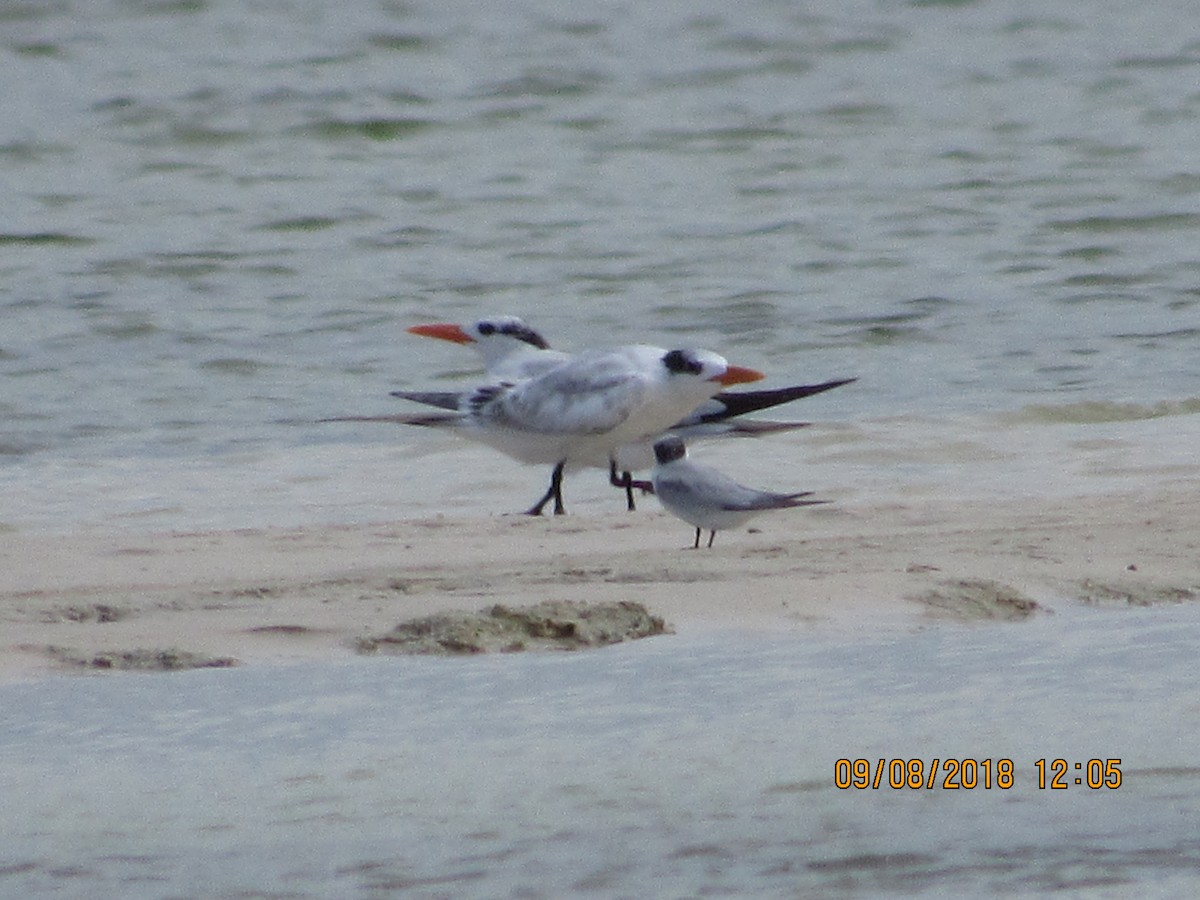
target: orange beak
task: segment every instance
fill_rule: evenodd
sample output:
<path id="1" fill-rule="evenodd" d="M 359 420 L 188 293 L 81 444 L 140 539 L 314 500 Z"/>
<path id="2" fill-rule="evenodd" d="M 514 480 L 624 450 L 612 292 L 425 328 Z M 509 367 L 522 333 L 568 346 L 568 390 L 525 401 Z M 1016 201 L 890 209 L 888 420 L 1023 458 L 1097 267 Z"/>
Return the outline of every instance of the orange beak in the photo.
<path id="1" fill-rule="evenodd" d="M 716 377 L 711 380 L 727 386 L 758 381 L 764 379 L 765 375 L 759 371 L 739 366 L 730 365 L 722 375 Z"/>
<path id="2" fill-rule="evenodd" d="M 459 325 L 451 323 L 433 323 L 408 327 L 407 332 L 417 335 L 436 338 L 462 344 L 474 343 L 475 339 L 466 333 Z"/>

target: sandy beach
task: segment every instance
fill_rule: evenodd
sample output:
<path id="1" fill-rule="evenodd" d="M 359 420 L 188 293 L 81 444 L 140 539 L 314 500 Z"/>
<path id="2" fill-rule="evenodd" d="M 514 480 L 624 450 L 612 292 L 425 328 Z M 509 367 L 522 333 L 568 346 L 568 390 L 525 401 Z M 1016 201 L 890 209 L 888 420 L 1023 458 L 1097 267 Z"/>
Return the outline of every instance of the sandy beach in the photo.
<path id="1" fill-rule="evenodd" d="M 472 519 L 440 517 L 373 525 L 155 534 L 3 535 L 0 539 L 0 673 L 7 679 L 86 667 L 101 654 L 163 654 L 183 664 L 246 664 L 353 656 L 357 641 L 385 632 L 403 620 L 447 611 L 476 610 L 496 602 L 516 606 L 549 601 L 637 601 L 675 630 L 798 630 L 823 622 L 852 628 L 914 625 L 934 619 L 1009 620 L 1045 614 L 1064 604 L 1142 605 L 1200 597 L 1200 489 L 1185 481 L 1134 494 L 987 502 L 923 499 L 877 505 L 852 501 L 760 518 L 744 529 L 719 534 L 712 550 L 691 550 L 691 530 L 647 501 L 639 512 L 586 513 L 554 519 L 507 515 Z"/>
<path id="2" fill-rule="evenodd" d="M 423 896 L 634 895 L 644 883 L 670 883 L 680 896 L 814 894 L 852 898 L 904 892 L 986 896 L 1143 888 L 1153 895 L 1191 895 L 1200 853 L 1194 749 L 1200 718 L 1194 686 L 1200 508 L 1195 484 L 1182 479 L 1131 492 L 987 501 L 896 493 L 872 502 L 864 492 L 754 521 L 753 528 L 718 534 L 713 550 L 691 550 L 692 531 L 647 500 L 636 514 L 586 508 L 563 519 L 466 515 L 378 524 L 174 533 L 5 534 L 0 538 L 5 791 L 15 805 L 3 832 L 0 875 L 12 895 L 34 896 L 64 883 L 116 896 L 339 895 L 417 890 Z M 564 604 L 642 605 L 669 633 L 601 649 L 474 655 L 452 658 L 362 656 L 414 618 L 478 610 Z M 836 783 L 839 762 L 894 771 L 907 760 L 972 781 L 848 790 Z M 1045 789 L 1037 765 L 1061 766 L 1071 790 Z M 1120 789 L 1083 783 L 1106 765 L 1120 767 Z M 998 778 L 1004 764 L 1010 787 L 973 779 L 980 770 Z M 182 675 L 114 673 L 188 669 Z"/>

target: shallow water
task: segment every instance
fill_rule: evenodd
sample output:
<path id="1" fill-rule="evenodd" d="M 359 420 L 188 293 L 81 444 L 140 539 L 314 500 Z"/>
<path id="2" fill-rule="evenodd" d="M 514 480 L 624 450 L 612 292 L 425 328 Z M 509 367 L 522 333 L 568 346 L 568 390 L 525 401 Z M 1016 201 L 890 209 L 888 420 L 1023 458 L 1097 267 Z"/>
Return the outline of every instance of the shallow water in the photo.
<path id="1" fill-rule="evenodd" d="M 1200 732 L 1193 663 L 1200 613 L 1190 605 L 1114 611 L 1067 606 L 1019 625 L 857 631 L 821 626 L 787 636 L 682 634 L 589 653 L 459 660 L 374 658 L 351 663 L 46 680 L 0 687 L 5 723 L 0 745 L 6 813 L 0 828 L 0 892 L 7 896 L 231 897 L 236 896 L 642 896 L 650 883 L 656 896 L 749 896 L 1006 895 L 1167 896 L 1191 893 L 1200 864 L 1200 772 L 1193 754 Z M 836 760 L 884 758 L 992 761 L 994 786 L 963 790 L 890 788 L 837 789 Z M 1120 759 L 1121 787 L 1096 789 L 1074 783 L 1092 759 Z M 1066 790 L 1039 789 L 1037 759 L 1069 761 Z M 1000 788 L 1001 759 L 1012 760 L 1012 787 Z"/>
<path id="2" fill-rule="evenodd" d="M 555 3 L 374 3 L 335 8 L 319 0 L 83 3 L 67 0 L 0 11 L 0 81 L 7 109 L 0 126 L 0 171 L 8 196 L 0 241 L 0 488 L 11 497 L 0 517 L 11 528 L 66 530 L 76 526 L 174 528 L 357 520 L 380 511 L 336 501 L 394 480 L 382 515 L 399 518 L 439 509 L 510 511 L 535 497 L 543 476 L 430 436 L 387 427 L 313 425 L 320 416 L 397 411 L 388 389 L 466 384 L 474 364 L 460 349 L 410 337 L 402 328 L 419 321 L 522 313 L 567 348 L 648 339 L 712 347 L 784 384 L 858 374 L 860 383 L 790 409 L 788 415 L 863 426 L 867 449 L 889 453 L 868 423 L 897 417 L 914 435 L 932 426 L 967 440 L 982 424 L 1019 432 L 1082 420 L 1101 439 L 1120 415 L 1168 414 L 1190 430 L 1200 392 L 1196 280 L 1200 234 L 1194 149 L 1200 142 L 1199 43 L 1177 27 L 1192 11 L 1182 0 L 1145 6 L 1064 1 L 1044 10 L 999 2 L 604 5 L 577 10 Z M 408 455 L 450 449 L 443 464 L 408 467 Z M 761 478 L 783 477 L 754 460 L 742 465 Z M 1026 465 L 1044 479 L 1055 471 L 1032 456 Z M 457 496 L 466 469 L 473 491 Z"/>

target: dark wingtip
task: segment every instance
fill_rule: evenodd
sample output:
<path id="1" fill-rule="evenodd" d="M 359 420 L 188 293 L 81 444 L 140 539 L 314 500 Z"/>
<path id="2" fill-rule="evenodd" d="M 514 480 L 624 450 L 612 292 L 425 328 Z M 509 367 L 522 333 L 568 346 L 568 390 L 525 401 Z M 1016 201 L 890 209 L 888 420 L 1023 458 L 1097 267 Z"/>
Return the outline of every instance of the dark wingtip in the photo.
<path id="1" fill-rule="evenodd" d="M 788 496 L 785 501 L 785 506 L 789 508 L 794 507 L 818 505 L 824 505 L 834 502 L 830 500 L 818 499 L 810 499 L 812 492 L 802 492 L 802 493 Z"/>
<path id="2" fill-rule="evenodd" d="M 817 384 L 801 385 L 784 388 L 744 391 L 720 392 L 713 397 L 725 407 L 722 412 L 702 416 L 701 421 L 712 422 L 761 410 L 825 392 L 859 380 L 855 377 L 828 381 Z"/>
<path id="3" fill-rule="evenodd" d="M 389 396 L 448 410 L 455 410 L 459 409 L 460 394 L 456 392 L 426 392 L 392 391 Z"/>
<path id="4" fill-rule="evenodd" d="M 408 415 L 404 414 L 369 416 L 345 416 L 324 418 L 316 420 L 317 423 L 381 423 L 424 426 L 440 426 L 452 424 L 459 420 L 460 416 L 445 413 Z"/>
<path id="5" fill-rule="evenodd" d="M 806 422 L 791 422 L 768 420 L 747 419 L 729 423 L 729 435 L 740 437 L 752 437 L 809 427 L 812 423 Z"/>

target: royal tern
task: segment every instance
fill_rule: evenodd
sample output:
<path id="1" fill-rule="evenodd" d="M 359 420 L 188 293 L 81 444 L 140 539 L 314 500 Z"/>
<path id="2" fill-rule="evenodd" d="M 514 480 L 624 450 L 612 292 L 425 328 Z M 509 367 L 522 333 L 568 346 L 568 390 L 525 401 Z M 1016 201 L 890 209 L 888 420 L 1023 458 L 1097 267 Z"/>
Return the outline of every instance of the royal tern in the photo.
<path id="1" fill-rule="evenodd" d="M 432 323 L 413 326 L 407 329 L 411 333 L 469 346 L 481 355 L 489 380 L 516 383 L 543 374 L 568 360 L 570 355 L 552 349 L 542 335 L 516 316 L 504 315 L 481 320 L 466 326 L 450 323 Z M 703 402 L 668 430 L 686 440 L 727 436 L 754 436 L 804 427 L 809 423 L 743 420 L 738 417 L 816 394 L 853 382 L 853 378 L 775 389 L 719 393 Z M 609 462 L 610 484 L 625 490 L 628 510 L 635 510 L 634 489 L 652 492 L 651 482 L 632 479 L 632 472 L 650 468 L 654 463 L 652 440 L 656 437 L 619 448 Z M 460 409 L 464 397 L 458 392 L 420 392 L 396 391 L 391 395 L 412 401 L 453 410 Z"/>
<path id="2" fill-rule="evenodd" d="M 452 323 L 433 323 L 413 326 L 407 329 L 409 333 L 443 340 L 469 346 L 482 357 L 489 380 L 517 382 L 541 375 L 568 360 L 570 355 L 552 349 L 543 337 L 519 318 L 514 316 L 499 316 L 481 320 L 465 327 Z"/>
<path id="3" fill-rule="evenodd" d="M 669 436 L 654 443 L 656 461 L 651 477 L 655 495 L 668 511 L 696 528 L 694 548 L 699 548 L 702 529 L 711 531 L 707 547 L 712 546 L 716 531 L 739 526 L 763 511 L 824 503 L 828 501 L 805 499 L 812 496 L 812 492 L 777 493 L 746 487 L 714 468 L 693 462 L 688 457 L 686 446 L 679 437 Z"/>
<path id="4" fill-rule="evenodd" d="M 673 349 L 636 345 L 609 351 L 589 351 L 575 356 L 544 373 L 523 381 L 490 383 L 460 395 L 457 409 L 448 413 L 409 416 L 371 417 L 421 426 L 451 428 L 525 463 L 547 463 L 553 465 L 550 488 L 527 513 L 537 516 L 552 498 L 556 515 L 565 512 L 560 486 L 566 467 L 611 466 L 619 448 L 657 437 L 722 387 L 759 380 L 763 373 L 730 364 L 722 357 L 706 350 Z"/>

